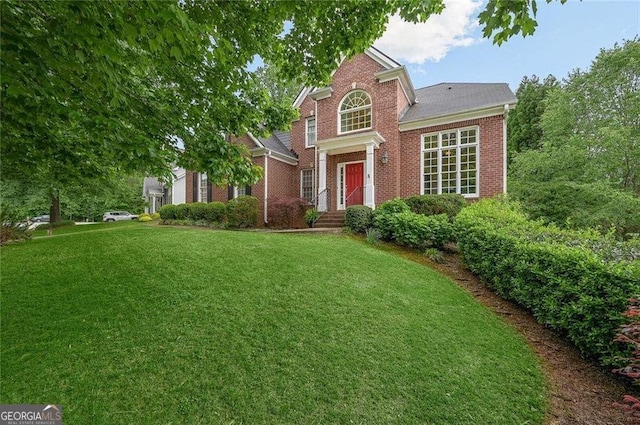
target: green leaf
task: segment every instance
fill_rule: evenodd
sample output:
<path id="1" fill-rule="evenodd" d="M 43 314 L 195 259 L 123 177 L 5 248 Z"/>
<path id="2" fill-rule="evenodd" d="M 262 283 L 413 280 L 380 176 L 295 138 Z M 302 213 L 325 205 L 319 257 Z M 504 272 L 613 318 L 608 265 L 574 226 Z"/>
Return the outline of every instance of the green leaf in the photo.
<path id="1" fill-rule="evenodd" d="M 173 46 L 170 51 L 171 56 L 179 60 L 183 59 L 182 58 L 182 54 L 180 48 L 176 46 Z"/>

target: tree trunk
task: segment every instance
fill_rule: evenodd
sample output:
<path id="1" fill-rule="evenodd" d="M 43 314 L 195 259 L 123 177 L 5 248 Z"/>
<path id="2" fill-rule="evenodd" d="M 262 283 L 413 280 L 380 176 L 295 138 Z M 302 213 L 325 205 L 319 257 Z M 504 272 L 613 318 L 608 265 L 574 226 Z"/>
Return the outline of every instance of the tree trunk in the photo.
<path id="1" fill-rule="evenodd" d="M 50 225 L 56 224 L 60 224 L 62 220 L 61 217 L 60 207 L 59 200 L 59 193 L 56 191 L 51 194 L 50 214 Z"/>

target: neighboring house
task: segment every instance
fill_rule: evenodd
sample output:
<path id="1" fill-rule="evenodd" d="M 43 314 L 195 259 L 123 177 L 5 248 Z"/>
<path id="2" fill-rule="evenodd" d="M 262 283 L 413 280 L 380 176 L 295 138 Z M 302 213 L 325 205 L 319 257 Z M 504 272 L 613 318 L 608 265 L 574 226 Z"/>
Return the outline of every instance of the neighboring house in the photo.
<path id="1" fill-rule="evenodd" d="M 171 184 L 166 184 L 154 177 L 145 177 L 143 183 L 143 197 L 146 202 L 145 213 L 152 214 L 156 212 L 165 204 L 179 204 L 186 203 L 186 171 L 184 168 L 176 167 L 172 170 L 173 178 Z"/>
<path id="2" fill-rule="evenodd" d="M 406 68 L 376 49 L 371 47 L 364 53 L 344 61 L 335 72 L 330 86 L 317 88 L 307 87 L 301 91 L 294 104 L 300 113 L 290 132 L 276 132 L 268 138 L 259 138 L 249 134 L 234 138 L 232 142 L 245 144 L 250 148 L 254 163 L 264 168 L 264 178 L 252 187 L 211 187 L 204 174 L 186 171 L 185 188 L 186 202 L 225 201 L 243 194 L 250 194 L 259 198 L 265 221 L 268 204 L 272 199 L 283 196 L 301 197 L 316 205 L 319 211 L 345 210 L 348 206 L 362 204 L 373 208 L 390 199 L 421 194 L 459 193 L 471 200 L 506 192 L 506 112 L 516 104 L 515 96 L 506 83 L 445 83 L 414 90 Z"/>

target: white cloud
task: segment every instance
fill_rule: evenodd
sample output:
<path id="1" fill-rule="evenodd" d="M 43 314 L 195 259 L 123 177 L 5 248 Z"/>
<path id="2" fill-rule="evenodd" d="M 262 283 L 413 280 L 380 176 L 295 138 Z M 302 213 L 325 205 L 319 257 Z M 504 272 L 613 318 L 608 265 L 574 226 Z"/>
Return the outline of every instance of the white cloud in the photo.
<path id="1" fill-rule="evenodd" d="M 481 38 L 473 38 L 473 32 L 478 28 L 477 14 L 482 4 L 482 0 L 445 0 L 445 8 L 440 15 L 432 15 L 426 23 L 416 24 L 406 22 L 397 16 L 392 16 L 384 34 L 375 44 L 377 48 L 395 59 L 421 65 L 426 61 L 438 62 L 445 57 L 449 50 L 455 47 L 468 46 L 479 42 Z"/>

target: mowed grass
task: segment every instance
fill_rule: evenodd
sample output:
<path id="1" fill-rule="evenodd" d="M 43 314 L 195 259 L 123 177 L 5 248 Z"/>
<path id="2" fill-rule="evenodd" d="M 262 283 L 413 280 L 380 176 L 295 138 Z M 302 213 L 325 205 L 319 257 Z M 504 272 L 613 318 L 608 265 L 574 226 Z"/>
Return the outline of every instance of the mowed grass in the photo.
<path id="1" fill-rule="evenodd" d="M 294 235 L 170 228 L 140 225 L 47 238 L 1 247 L 0 402 L 5 404 L 62 403 L 65 424 L 516 424 L 543 423 L 547 389 L 538 362 L 521 337 L 452 282 L 424 267 L 344 236 Z"/>

